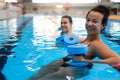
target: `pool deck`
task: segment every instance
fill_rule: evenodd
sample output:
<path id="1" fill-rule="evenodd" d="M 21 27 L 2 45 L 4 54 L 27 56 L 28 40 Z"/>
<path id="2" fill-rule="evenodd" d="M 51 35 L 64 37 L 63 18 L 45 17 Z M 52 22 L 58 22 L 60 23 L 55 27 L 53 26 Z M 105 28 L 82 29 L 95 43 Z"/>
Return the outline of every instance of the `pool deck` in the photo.
<path id="1" fill-rule="evenodd" d="M 120 20 L 120 15 L 111 15 L 110 14 L 109 19 L 116 20 Z"/>

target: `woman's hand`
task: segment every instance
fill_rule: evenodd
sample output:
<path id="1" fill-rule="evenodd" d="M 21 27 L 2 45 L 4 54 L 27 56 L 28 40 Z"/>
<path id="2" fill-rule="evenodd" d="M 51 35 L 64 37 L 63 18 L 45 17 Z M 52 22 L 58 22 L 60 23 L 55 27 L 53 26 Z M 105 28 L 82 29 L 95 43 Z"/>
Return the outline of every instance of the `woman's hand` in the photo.
<path id="1" fill-rule="evenodd" d="M 120 72 L 120 63 L 116 64 L 112 64 L 111 66 L 116 69 Z"/>
<path id="2" fill-rule="evenodd" d="M 79 62 L 83 61 L 81 62 L 85 61 L 85 58 L 82 56 L 84 55 L 76 56 L 73 55 L 72 57 L 73 61 Z"/>

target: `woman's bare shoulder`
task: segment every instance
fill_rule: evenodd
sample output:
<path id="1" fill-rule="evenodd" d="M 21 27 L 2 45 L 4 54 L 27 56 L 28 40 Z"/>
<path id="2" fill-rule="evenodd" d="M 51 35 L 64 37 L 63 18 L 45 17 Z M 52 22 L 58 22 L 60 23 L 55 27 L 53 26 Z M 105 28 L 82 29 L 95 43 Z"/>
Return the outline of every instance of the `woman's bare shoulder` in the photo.
<path id="1" fill-rule="evenodd" d="M 95 40 L 97 41 L 93 41 L 91 44 L 94 49 L 95 50 L 99 53 L 101 53 L 102 51 L 102 53 L 111 51 L 107 45 L 100 40 Z"/>
<path id="2" fill-rule="evenodd" d="M 92 44 L 92 46 L 96 52 L 97 55 L 102 58 L 105 58 L 113 56 L 117 56 L 117 54 L 109 48 L 106 44 L 99 40 L 98 41 L 94 41 Z"/>

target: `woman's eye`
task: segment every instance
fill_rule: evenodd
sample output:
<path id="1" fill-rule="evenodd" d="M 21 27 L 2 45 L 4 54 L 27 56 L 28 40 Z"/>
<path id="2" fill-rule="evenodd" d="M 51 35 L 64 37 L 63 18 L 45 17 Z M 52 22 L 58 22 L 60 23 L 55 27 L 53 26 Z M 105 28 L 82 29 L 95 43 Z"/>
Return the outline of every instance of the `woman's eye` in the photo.
<path id="1" fill-rule="evenodd" d="M 98 23 L 98 21 L 93 21 L 94 23 Z"/>
<path id="2" fill-rule="evenodd" d="M 87 23 L 88 22 L 91 20 L 87 19 Z"/>

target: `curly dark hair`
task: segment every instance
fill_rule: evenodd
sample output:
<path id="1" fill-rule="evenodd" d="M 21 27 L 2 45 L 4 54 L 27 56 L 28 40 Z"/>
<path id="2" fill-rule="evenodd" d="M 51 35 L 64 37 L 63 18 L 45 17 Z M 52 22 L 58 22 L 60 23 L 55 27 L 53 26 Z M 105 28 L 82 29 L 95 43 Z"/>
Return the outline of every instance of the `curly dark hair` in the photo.
<path id="1" fill-rule="evenodd" d="M 108 18 L 110 14 L 110 7 L 105 5 L 98 5 L 92 9 L 87 13 L 86 18 L 87 18 L 89 13 L 92 11 L 98 12 L 102 14 L 103 14 L 104 18 L 103 16 L 102 25 L 105 27 L 101 30 L 103 31 L 104 30 L 106 25 L 107 25 Z"/>

